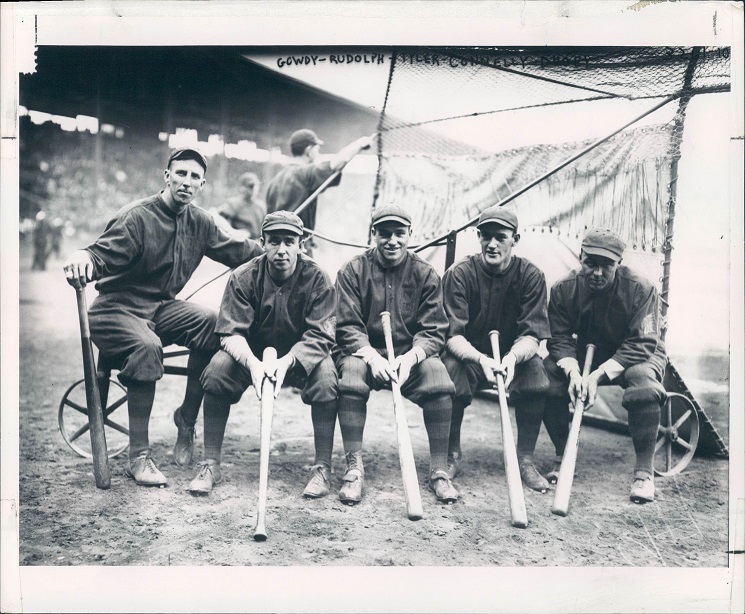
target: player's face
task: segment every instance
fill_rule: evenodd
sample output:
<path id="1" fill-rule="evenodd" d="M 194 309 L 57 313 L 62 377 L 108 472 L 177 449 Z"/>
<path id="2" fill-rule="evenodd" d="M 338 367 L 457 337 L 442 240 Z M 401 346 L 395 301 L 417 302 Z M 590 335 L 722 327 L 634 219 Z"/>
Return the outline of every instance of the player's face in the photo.
<path id="1" fill-rule="evenodd" d="M 510 263 L 513 247 L 519 240 L 519 234 L 516 234 L 512 229 L 496 224 L 487 224 L 476 230 L 480 242 L 482 257 L 484 264 L 491 270 L 498 272 L 506 270 Z"/>
<path id="2" fill-rule="evenodd" d="M 204 169 L 197 161 L 189 159 L 173 161 L 170 166 L 164 173 L 166 189 L 174 203 L 180 206 L 185 206 L 192 202 L 205 183 Z"/>
<path id="3" fill-rule="evenodd" d="M 581 255 L 581 273 L 585 278 L 589 289 L 594 292 L 603 290 L 611 285 L 614 281 L 619 263 L 611 259 L 596 255 L 587 254 L 583 251 Z"/>
<path id="4" fill-rule="evenodd" d="M 287 277 L 294 272 L 301 247 L 301 237 L 291 232 L 283 231 L 265 233 L 261 240 L 262 245 L 266 253 L 268 265 L 271 273 L 276 277 Z"/>
<path id="5" fill-rule="evenodd" d="M 315 163 L 320 155 L 320 144 L 315 144 L 306 149 L 307 155 L 311 162 Z"/>
<path id="6" fill-rule="evenodd" d="M 372 232 L 382 262 L 387 266 L 392 266 L 399 263 L 405 256 L 412 232 L 410 227 L 393 221 L 391 222 L 384 222 L 375 226 Z"/>

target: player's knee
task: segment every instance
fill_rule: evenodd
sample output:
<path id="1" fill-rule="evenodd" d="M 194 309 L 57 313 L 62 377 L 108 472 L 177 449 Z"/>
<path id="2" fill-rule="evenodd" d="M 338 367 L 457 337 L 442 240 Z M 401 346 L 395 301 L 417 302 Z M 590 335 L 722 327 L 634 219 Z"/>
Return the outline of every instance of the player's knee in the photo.
<path id="1" fill-rule="evenodd" d="M 353 396 L 362 398 L 365 400 L 369 399 L 370 388 L 367 382 L 367 372 L 368 368 L 362 359 L 352 356 L 342 356 L 338 361 L 336 366 L 338 373 L 338 392 L 339 396 Z"/>
<path id="2" fill-rule="evenodd" d="M 661 382 L 658 380 L 656 372 L 649 363 L 641 363 L 630 367 L 624 372 L 623 376 L 626 385 L 622 401 L 623 407 L 633 407 L 634 405 L 643 404 L 654 402 L 661 404 L 666 400 L 667 394 Z"/>
<path id="3" fill-rule="evenodd" d="M 453 396 L 455 393 L 455 387 L 442 361 L 436 357 L 429 357 L 414 368 L 419 370 L 419 377 L 421 381 L 421 388 L 427 391 L 429 395 L 433 396 L 446 395 Z"/>
<path id="4" fill-rule="evenodd" d="M 301 400 L 307 404 L 320 403 L 333 401 L 337 399 L 339 386 L 337 372 L 333 362 L 330 357 L 326 357 L 311 373 L 305 386 L 301 394 Z"/>
<path id="5" fill-rule="evenodd" d="M 221 351 L 214 355 L 212 359 L 202 373 L 200 380 L 201 385 L 205 392 L 214 395 L 226 397 L 230 399 L 231 404 L 238 401 L 250 383 L 250 377 L 242 377 L 235 369 L 235 361 L 225 352 Z"/>
<path id="6" fill-rule="evenodd" d="M 514 392 L 524 397 L 543 396 L 547 394 L 550 384 L 544 364 L 542 360 L 537 356 L 535 356 L 528 361 L 517 366 L 517 371 L 515 380 L 512 386 Z"/>

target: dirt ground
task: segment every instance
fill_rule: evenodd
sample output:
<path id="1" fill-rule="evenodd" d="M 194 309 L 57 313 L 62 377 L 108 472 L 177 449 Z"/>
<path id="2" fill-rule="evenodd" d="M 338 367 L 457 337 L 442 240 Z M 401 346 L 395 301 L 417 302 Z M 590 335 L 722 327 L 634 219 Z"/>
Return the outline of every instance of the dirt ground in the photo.
<path id="1" fill-rule="evenodd" d="M 341 437 L 337 427 L 332 495 L 322 500 L 304 500 L 301 495 L 313 457 L 310 411 L 291 390 L 284 390 L 275 406 L 268 501 L 268 541 L 260 543 L 253 541 L 258 491 L 259 405 L 251 393 L 232 409 L 223 452 L 223 481 L 209 497 L 194 498 L 185 490 L 195 470 L 176 467 L 171 452 L 176 433 L 171 416 L 183 393 L 184 377 L 166 376 L 158 386 L 150 431 L 154 457 L 170 481 L 167 489 L 140 488 L 124 475 L 126 454 L 111 460 L 112 483 L 109 491 L 95 488 L 91 461 L 71 452 L 57 428 L 57 409 L 64 391 L 83 375 L 74 293 L 63 280 L 60 261 L 51 260 L 47 272 L 29 272 L 29 255 L 23 252 L 21 263 L 20 290 L 20 564 L 39 566 L 115 565 L 430 566 L 561 566 L 718 567 L 727 566 L 728 532 L 728 462 L 696 457 L 680 476 L 657 480 L 657 500 L 641 507 L 627 499 L 634 454 L 629 437 L 584 427 L 569 516 L 562 518 L 551 513 L 552 493 L 543 495 L 524 490 L 529 522 L 527 530 L 511 527 L 503 461 L 498 409 L 491 400 L 477 399 L 466 415 L 463 430 L 465 467 L 455 482 L 462 496 L 456 505 L 442 506 L 426 488 L 428 452 L 421 410 L 407 401 L 407 411 L 424 506 L 424 519 L 413 523 L 406 518 L 390 392 L 372 394 L 366 430 L 366 497 L 356 508 L 343 505 L 335 495 L 344 468 Z M 726 439 L 728 400 L 725 383 L 719 380 L 701 401 Z M 535 456 L 547 464 L 554 454 L 547 435 L 542 431 Z M 202 428 L 199 418 L 197 445 L 201 456 Z M 124 422 L 124 408 L 111 416 Z"/>

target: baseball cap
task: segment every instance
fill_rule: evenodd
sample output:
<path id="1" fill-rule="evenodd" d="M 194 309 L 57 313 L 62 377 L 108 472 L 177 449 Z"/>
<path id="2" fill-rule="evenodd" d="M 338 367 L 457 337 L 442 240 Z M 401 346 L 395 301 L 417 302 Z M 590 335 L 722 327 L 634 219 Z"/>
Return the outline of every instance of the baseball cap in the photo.
<path id="1" fill-rule="evenodd" d="M 251 172 L 246 172 L 240 176 L 239 180 L 240 184 L 252 187 L 259 183 L 259 178 L 255 173 Z"/>
<path id="2" fill-rule="evenodd" d="M 266 215 L 263 222 L 261 230 L 262 234 L 271 231 L 286 230 L 302 236 L 304 233 L 304 224 L 300 217 L 291 211 L 280 210 Z"/>
<path id="3" fill-rule="evenodd" d="M 196 149 L 192 148 L 177 148 L 172 151 L 167 162 L 166 168 L 169 168 L 172 162 L 178 160 L 184 160 L 191 159 L 197 161 L 203 168 L 206 174 L 207 166 L 207 162 L 204 155 Z"/>
<path id="4" fill-rule="evenodd" d="M 391 204 L 378 208 L 373 214 L 371 222 L 373 226 L 388 221 L 395 221 L 407 226 L 411 226 L 411 217 L 401 205 Z"/>
<path id="5" fill-rule="evenodd" d="M 512 211 L 498 205 L 494 205 L 482 211 L 478 219 L 477 228 L 481 227 L 484 225 L 492 223 L 507 227 L 517 232 L 518 224 L 518 219 L 516 214 Z"/>
<path id="6" fill-rule="evenodd" d="M 605 257 L 617 262 L 621 260 L 626 246 L 623 240 L 615 233 L 608 229 L 593 229 L 588 231 L 582 241 L 581 248 L 585 253 Z"/>
<path id="7" fill-rule="evenodd" d="M 293 133 L 290 138 L 290 148 L 297 149 L 304 148 L 310 145 L 322 145 L 324 142 L 318 138 L 318 136 L 311 129 L 300 129 Z"/>

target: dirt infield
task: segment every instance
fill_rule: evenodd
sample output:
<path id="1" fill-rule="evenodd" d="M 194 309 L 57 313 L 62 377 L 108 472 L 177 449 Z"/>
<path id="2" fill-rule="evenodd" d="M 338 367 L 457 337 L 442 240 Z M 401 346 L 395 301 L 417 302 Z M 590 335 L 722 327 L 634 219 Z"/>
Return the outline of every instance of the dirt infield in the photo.
<path id="1" fill-rule="evenodd" d="M 390 392 L 378 392 L 371 397 L 366 430 L 366 497 L 356 508 L 343 505 L 334 494 L 322 500 L 306 501 L 301 496 L 312 460 L 312 432 L 309 410 L 291 390 L 284 390 L 275 406 L 267 521 L 269 537 L 263 544 L 252 541 L 258 488 L 259 405 L 251 393 L 232 409 L 223 452 L 223 481 L 209 497 L 193 498 L 185 489 L 195 470 L 177 468 L 170 453 L 176 435 L 171 416 L 183 393 L 184 378 L 167 375 L 158 387 L 151 425 L 154 457 L 169 480 L 168 488 L 151 490 L 140 487 L 124 476 L 125 457 L 112 460 L 112 487 L 105 491 L 95 489 L 91 462 L 74 454 L 65 444 L 57 428 L 57 406 L 67 387 L 83 375 L 74 295 L 62 278 L 59 262 L 52 261 L 47 272 L 30 272 L 27 253 L 21 261 L 20 390 L 20 565 L 170 565 L 513 566 L 584 566 L 721 567 L 727 565 L 728 533 L 728 462 L 697 457 L 679 477 L 657 480 L 658 495 L 655 503 L 639 507 L 627 499 L 634 452 L 627 436 L 584 428 L 569 517 L 561 518 L 550 513 L 552 496 L 525 491 L 529 525 L 525 530 L 510 526 L 497 406 L 488 400 L 477 400 L 467 412 L 463 429 L 465 467 L 455 482 L 463 497 L 456 505 L 440 506 L 426 487 L 428 453 L 421 410 L 407 401 L 407 411 L 422 490 L 425 518 L 417 523 L 406 519 L 396 445 Z M 717 427 L 726 438 L 727 394 L 722 385 L 706 395 L 704 406 L 715 411 Z M 337 428 L 332 486 L 338 490 L 343 467 L 341 438 Z M 547 435 L 542 431 L 535 456 L 546 463 L 553 455 Z M 196 430 L 201 455 L 201 416 Z"/>

